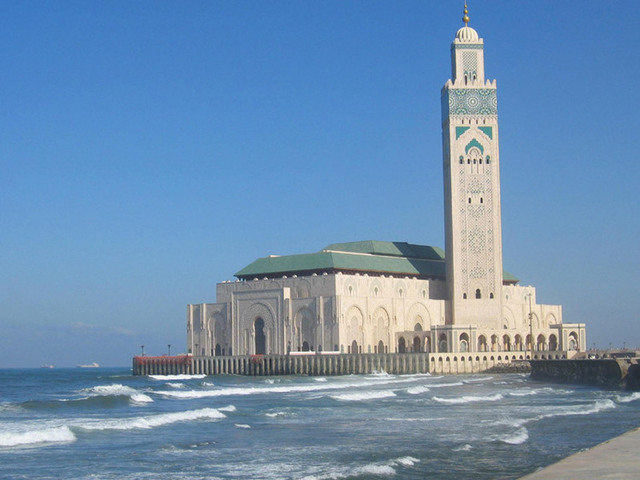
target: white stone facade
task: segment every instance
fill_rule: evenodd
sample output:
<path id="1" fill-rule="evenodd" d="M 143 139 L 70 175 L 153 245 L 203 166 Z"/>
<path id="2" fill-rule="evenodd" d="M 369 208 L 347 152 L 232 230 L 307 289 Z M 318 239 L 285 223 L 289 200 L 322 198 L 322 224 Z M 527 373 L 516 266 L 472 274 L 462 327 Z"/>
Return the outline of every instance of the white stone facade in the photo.
<path id="1" fill-rule="evenodd" d="M 445 281 L 360 274 L 331 273 L 301 277 L 228 282 L 217 284 L 218 304 L 188 305 L 187 324 L 189 352 L 199 355 L 220 355 L 285 354 L 291 352 L 315 351 L 348 353 L 459 352 L 523 352 L 530 349 L 529 336 L 533 330 L 534 351 L 577 351 L 586 345 L 584 324 L 562 324 L 561 306 L 536 304 L 535 287 L 508 285 L 502 286 L 503 311 L 501 325 L 497 328 L 476 325 L 456 326 L 446 324 L 447 290 Z M 531 298 L 532 329 L 529 325 L 529 294 Z M 261 319 L 264 344 L 258 339 Z"/>

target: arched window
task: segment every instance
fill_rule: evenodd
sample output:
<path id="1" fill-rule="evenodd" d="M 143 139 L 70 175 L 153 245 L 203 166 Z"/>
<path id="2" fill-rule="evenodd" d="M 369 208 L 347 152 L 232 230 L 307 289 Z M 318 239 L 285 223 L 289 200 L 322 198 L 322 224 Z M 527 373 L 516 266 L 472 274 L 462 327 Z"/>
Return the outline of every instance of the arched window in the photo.
<path id="1" fill-rule="evenodd" d="M 476 299 L 481 299 L 481 291 L 480 289 L 476 289 L 475 295 Z"/>
<path id="2" fill-rule="evenodd" d="M 463 299 L 467 299 L 467 294 L 465 293 L 463 293 Z"/>

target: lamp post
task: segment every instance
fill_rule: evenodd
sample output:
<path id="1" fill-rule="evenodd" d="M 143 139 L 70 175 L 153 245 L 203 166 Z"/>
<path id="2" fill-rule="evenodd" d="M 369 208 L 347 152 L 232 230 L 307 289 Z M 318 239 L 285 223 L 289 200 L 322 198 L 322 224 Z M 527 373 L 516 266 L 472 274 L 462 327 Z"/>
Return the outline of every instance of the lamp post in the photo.
<path id="1" fill-rule="evenodd" d="M 534 343 L 533 334 L 533 324 L 532 303 L 532 295 L 533 294 L 529 293 L 527 295 L 529 299 L 529 314 L 528 314 L 530 330 L 530 360 L 533 360 Z"/>
<path id="2" fill-rule="evenodd" d="M 171 344 L 168 344 L 168 356 L 171 356 L 171 350 L 170 352 L 171 346 Z"/>
<path id="3" fill-rule="evenodd" d="M 144 356 L 144 345 L 141 345 L 141 356 Z"/>

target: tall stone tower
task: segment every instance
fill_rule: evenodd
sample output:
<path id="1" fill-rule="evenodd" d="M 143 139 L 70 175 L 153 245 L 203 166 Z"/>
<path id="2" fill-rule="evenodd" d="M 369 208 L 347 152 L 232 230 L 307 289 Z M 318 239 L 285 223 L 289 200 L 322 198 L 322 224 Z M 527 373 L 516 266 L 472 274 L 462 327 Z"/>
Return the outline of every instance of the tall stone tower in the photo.
<path id="1" fill-rule="evenodd" d="M 480 328 L 500 328 L 502 313 L 502 287 L 503 283 L 498 131 L 496 82 L 485 80 L 483 41 L 474 29 L 468 26 L 468 12 L 465 4 L 463 21 L 464 25 L 457 33 L 451 48 L 452 62 L 452 77 L 441 90 L 445 205 L 446 269 L 449 300 L 445 323 L 458 326 L 476 326 Z"/>

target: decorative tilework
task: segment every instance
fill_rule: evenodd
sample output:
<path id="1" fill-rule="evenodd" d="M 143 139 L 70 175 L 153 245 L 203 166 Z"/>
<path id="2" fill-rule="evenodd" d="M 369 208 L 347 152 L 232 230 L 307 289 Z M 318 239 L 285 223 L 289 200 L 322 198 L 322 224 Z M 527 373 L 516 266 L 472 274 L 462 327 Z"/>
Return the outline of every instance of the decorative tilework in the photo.
<path id="1" fill-rule="evenodd" d="M 483 49 L 485 45 L 481 44 L 472 44 L 464 43 L 466 44 L 457 43 L 459 44 L 454 43 L 451 47 L 455 50 L 460 49 Z"/>
<path id="2" fill-rule="evenodd" d="M 467 126 L 457 126 L 456 129 L 456 139 L 457 139 L 465 132 L 471 128 Z"/>
<path id="3" fill-rule="evenodd" d="M 476 147 L 482 152 L 480 153 L 484 153 L 484 148 L 477 139 L 473 138 L 465 147 L 465 153 L 467 153 L 468 154 L 470 149 L 474 147 Z"/>
<path id="4" fill-rule="evenodd" d="M 442 97 L 442 109 L 443 119 L 445 119 L 450 115 L 497 115 L 497 94 L 495 89 L 444 89 Z"/>
<path id="5" fill-rule="evenodd" d="M 493 127 L 478 127 L 480 131 L 481 130 L 484 133 L 491 139 L 493 139 L 492 128 Z"/>
<path id="6" fill-rule="evenodd" d="M 473 52 L 462 52 L 463 60 L 463 68 L 466 73 L 473 74 L 477 72 L 477 53 Z"/>

